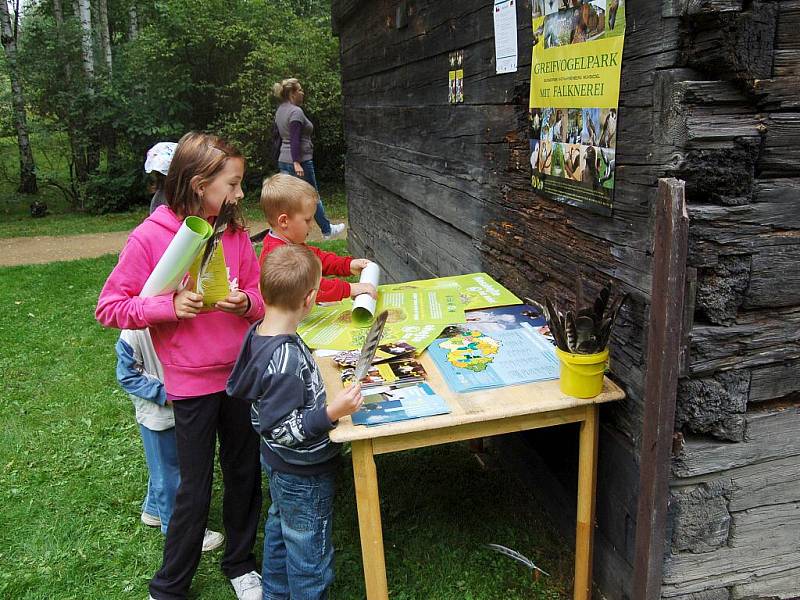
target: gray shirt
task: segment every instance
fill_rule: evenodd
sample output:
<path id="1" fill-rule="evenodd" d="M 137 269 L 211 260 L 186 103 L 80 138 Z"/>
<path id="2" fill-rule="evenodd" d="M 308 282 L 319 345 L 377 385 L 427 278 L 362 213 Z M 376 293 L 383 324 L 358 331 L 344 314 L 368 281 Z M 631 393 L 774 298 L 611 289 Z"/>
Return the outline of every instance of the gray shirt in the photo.
<path id="1" fill-rule="evenodd" d="M 282 141 L 281 150 L 278 162 L 293 163 L 290 144 L 290 124 L 295 121 L 301 123 L 302 129 L 300 144 L 301 155 L 300 162 L 302 162 L 313 159 L 313 145 L 311 138 L 313 131 L 313 126 L 306 116 L 301 108 L 289 102 L 284 102 L 278 108 L 275 115 L 275 122 L 278 128 Z"/>

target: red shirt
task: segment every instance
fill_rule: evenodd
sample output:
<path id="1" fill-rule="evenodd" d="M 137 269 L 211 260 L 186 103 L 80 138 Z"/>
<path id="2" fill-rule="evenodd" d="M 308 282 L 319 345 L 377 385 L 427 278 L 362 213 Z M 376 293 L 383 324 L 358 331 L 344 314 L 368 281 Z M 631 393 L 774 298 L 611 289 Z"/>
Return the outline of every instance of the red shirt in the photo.
<path id="1" fill-rule="evenodd" d="M 307 246 L 320 260 L 322 264 L 322 272 L 323 276 L 331 275 L 348 276 L 352 275 L 350 268 L 352 257 L 346 256 L 339 256 L 334 253 L 321 250 L 313 246 Z M 351 290 L 350 283 L 339 279 L 330 279 L 323 277 L 321 281 L 320 288 L 316 298 L 316 302 L 332 302 L 339 301 L 350 296 Z M 275 235 L 270 231 L 264 239 L 264 244 L 258 263 L 262 266 L 268 253 L 283 245 L 288 243 Z"/>

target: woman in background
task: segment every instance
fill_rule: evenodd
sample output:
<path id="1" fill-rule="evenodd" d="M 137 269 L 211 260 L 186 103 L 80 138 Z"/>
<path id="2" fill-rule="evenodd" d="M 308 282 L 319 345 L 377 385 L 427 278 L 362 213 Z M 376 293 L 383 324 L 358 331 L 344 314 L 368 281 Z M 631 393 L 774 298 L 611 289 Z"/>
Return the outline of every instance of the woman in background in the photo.
<path id="1" fill-rule="evenodd" d="M 319 195 L 319 189 L 316 179 L 313 158 L 313 144 L 311 138 L 314 128 L 301 107 L 304 100 L 304 92 L 297 78 L 290 78 L 274 84 L 273 93 L 281 102 L 275 114 L 275 124 L 282 141 L 278 164 L 280 171 L 302 178 L 313 186 Z M 345 228 L 345 223 L 333 224 L 326 217 L 323 203 L 320 197 L 314 217 L 322 233 L 324 239 L 328 239 L 343 232 Z"/>

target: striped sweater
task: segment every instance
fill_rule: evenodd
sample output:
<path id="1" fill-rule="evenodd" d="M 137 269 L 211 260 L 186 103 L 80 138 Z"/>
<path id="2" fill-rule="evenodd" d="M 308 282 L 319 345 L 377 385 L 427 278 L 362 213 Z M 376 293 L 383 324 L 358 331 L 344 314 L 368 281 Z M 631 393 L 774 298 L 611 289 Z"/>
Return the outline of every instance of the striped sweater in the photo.
<path id="1" fill-rule="evenodd" d="M 260 336 L 256 331 L 257 322 L 249 330 L 225 390 L 230 396 L 251 401 L 251 423 L 261 439 L 261 452 L 263 461 L 276 471 L 305 475 L 312 475 L 330 471 L 337 467 L 340 446 L 330 441 L 328 432 L 336 425 L 329 420 L 326 410 L 326 394 L 319 370 L 308 348 L 297 335 Z"/>

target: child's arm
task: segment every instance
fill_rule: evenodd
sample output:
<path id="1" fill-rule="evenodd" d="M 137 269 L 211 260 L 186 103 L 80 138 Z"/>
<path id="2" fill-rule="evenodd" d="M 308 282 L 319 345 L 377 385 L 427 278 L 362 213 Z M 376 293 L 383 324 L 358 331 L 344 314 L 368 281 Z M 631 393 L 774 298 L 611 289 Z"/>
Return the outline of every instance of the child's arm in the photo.
<path id="1" fill-rule="evenodd" d="M 95 317 L 103 326 L 123 329 L 142 329 L 158 323 L 178 321 L 173 302 L 173 293 L 155 297 L 141 298 L 139 294 L 151 272 L 150 260 L 140 242 L 134 238 L 129 239 L 120 255 L 118 263 L 109 276 L 101 292 L 96 309 Z"/>
<path id="2" fill-rule="evenodd" d="M 328 252 L 320 249 L 314 246 L 308 246 L 320 260 L 322 264 L 322 274 L 326 276 L 332 275 L 335 276 L 349 276 L 355 274 L 351 272 L 351 264 L 354 259 L 348 256 L 340 256 L 332 252 Z"/>
<path id="3" fill-rule="evenodd" d="M 118 382 L 124 391 L 140 398 L 154 402 L 162 406 L 166 403 L 166 393 L 162 382 L 155 377 L 148 374 L 144 371 L 141 354 L 121 336 L 118 340 L 115 347 L 117 358 L 116 374 Z"/>

